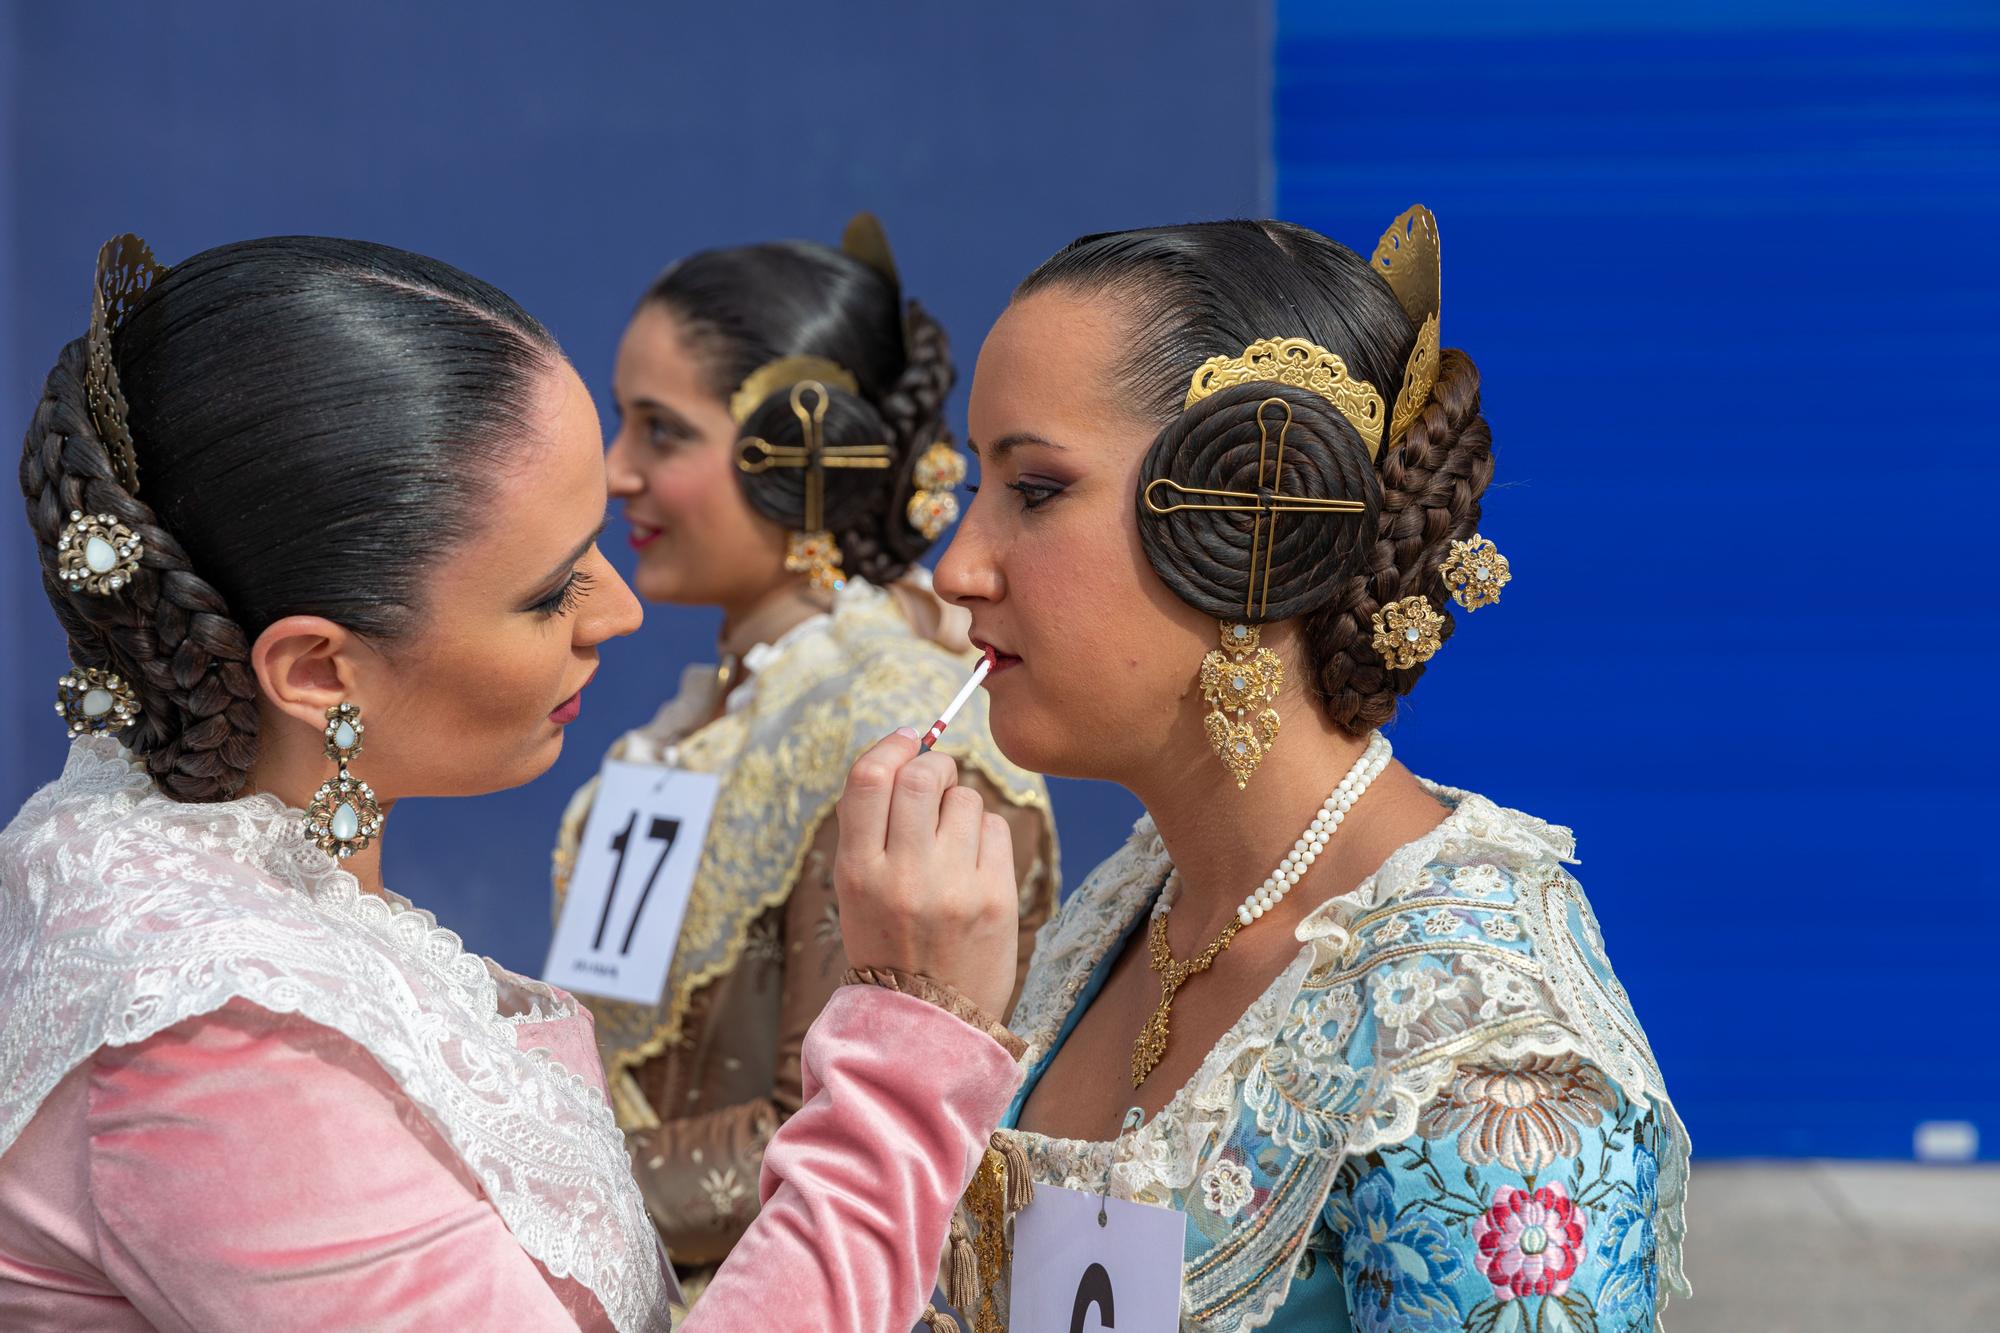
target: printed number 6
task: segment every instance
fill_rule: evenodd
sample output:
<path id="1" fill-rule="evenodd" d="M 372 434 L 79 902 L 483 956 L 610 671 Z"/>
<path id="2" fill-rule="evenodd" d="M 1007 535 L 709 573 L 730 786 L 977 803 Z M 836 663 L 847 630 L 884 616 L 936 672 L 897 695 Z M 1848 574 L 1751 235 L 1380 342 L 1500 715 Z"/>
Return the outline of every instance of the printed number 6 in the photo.
<path id="1" fill-rule="evenodd" d="M 1101 1265 L 1093 1263 L 1084 1272 L 1076 1295 L 1069 1333 L 1084 1333 L 1084 1318 L 1094 1306 L 1100 1310 L 1099 1320 L 1101 1328 L 1108 1330 L 1115 1329 L 1114 1297 L 1108 1273 Z"/>

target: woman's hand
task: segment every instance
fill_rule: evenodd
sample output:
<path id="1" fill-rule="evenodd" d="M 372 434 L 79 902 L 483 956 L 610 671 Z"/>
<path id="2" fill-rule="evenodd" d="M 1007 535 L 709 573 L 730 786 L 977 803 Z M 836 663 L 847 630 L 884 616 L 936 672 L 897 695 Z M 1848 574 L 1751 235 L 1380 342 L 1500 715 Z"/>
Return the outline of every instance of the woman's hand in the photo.
<path id="1" fill-rule="evenodd" d="M 849 965 L 901 969 L 953 987 L 1001 1022 L 1016 979 L 1018 902 L 1011 837 L 1005 820 L 987 811 L 978 792 L 958 784 L 955 761 L 940 753 L 919 754 L 916 733 L 905 729 L 877 744 L 855 762 L 837 808 L 840 836 L 833 872 Z"/>

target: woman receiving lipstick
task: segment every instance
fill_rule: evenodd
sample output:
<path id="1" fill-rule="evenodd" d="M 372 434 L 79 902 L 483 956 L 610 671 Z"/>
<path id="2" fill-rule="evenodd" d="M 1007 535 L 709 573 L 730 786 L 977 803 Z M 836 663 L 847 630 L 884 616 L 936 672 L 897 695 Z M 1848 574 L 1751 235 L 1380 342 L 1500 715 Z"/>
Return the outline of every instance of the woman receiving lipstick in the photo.
<path id="1" fill-rule="evenodd" d="M 719 665 L 692 668 L 653 721 L 619 740 L 610 757 L 718 773 L 723 783 L 664 996 L 654 1007 L 594 1001 L 599 1045 L 644 1198 L 694 1295 L 756 1215 L 759 1168 L 770 1136 L 801 1105 L 800 1043 L 847 970 L 832 871 L 838 831 L 832 812 L 850 766 L 886 732 L 929 718 L 973 666 L 966 614 L 941 603 L 916 561 L 954 519 L 964 466 L 943 426 L 942 406 L 956 376 L 943 330 L 914 302 L 906 303 L 879 224 L 865 214 L 851 223 L 842 249 L 804 242 L 760 244 L 697 254 L 667 269 L 642 298 L 620 344 L 613 388 L 620 420 L 607 457 L 611 494 L 622 500 L 638 560 L 633 584 L 646 601 L 721 608 Z M 1057 865 L 1046 791 L 1040 779 L 1007 762 L 993 743 L 980 693 L 937 744 L 1011 832 L 1020 894 L 1020 958 L 1056 900 Z M 555 857 L 556 894 L 562 895 L 595 788 L 578 792 L 563 821 Z M 550 715 L 559 724 L 576 715 L 575 698 Z"/>

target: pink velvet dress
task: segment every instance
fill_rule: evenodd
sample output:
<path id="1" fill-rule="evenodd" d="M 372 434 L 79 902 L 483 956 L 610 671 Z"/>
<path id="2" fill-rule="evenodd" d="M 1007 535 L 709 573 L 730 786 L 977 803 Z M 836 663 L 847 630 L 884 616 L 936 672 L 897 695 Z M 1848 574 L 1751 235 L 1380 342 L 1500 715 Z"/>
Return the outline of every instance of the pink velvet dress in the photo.
<path id="1" fill-rule="evenodd" d="M 368 896 L 295 834 L 293 813 L 266 797 L 192 808 L 161 797 L 108 741 L 79 741 L 62 780 L 35 796 L 0 837 L 0 1329 L 667 1329 L 665 1267 L 606 1101 L 588 1014 L 563 994 L 468 954 L 420 908 Z M 991 1037 L 925 1001 L 874 987 L 849 985 L 837 993 L 805 1042 L 806 1104 L 768 1149 L 761 1184 L 764 1210 L 684 1330 L 908 1330 L 931 1289 L 951 1212 L 1019 1079 L 1014 1059 Z"/>

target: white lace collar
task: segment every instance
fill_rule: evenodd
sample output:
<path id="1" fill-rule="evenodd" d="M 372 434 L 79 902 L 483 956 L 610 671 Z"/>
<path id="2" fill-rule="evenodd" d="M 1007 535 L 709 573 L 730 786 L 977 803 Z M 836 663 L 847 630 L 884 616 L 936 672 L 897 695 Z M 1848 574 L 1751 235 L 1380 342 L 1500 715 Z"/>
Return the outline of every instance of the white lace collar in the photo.
<path id="1" fill-rule="evenodd" d="M 622 1138 L 602 1091 L 541 1048 L 522 1050 L 516 1027 L 563 1013 L 557 993 L 466 952 L 459 937 L 406 899 L 375 897 L 297 833 L 299 814 L 268 794 L 199 806 L 166 798 L 115 742 L 91 737 L 74 743 L 62 778 L 29 799 L 0 840 L 0 1153 L 10 1146 L 57 1083 L 101 1045 L 135 1043 L 239 998 L 275 1013 L 296 1013 L 365 1047 L 460 1155 L 518 1241 L 546 1270 L 587 1288 L 619 1330 L 666 1330 L 668 1317 L 660 1247 L 631 1176 Z"/>

